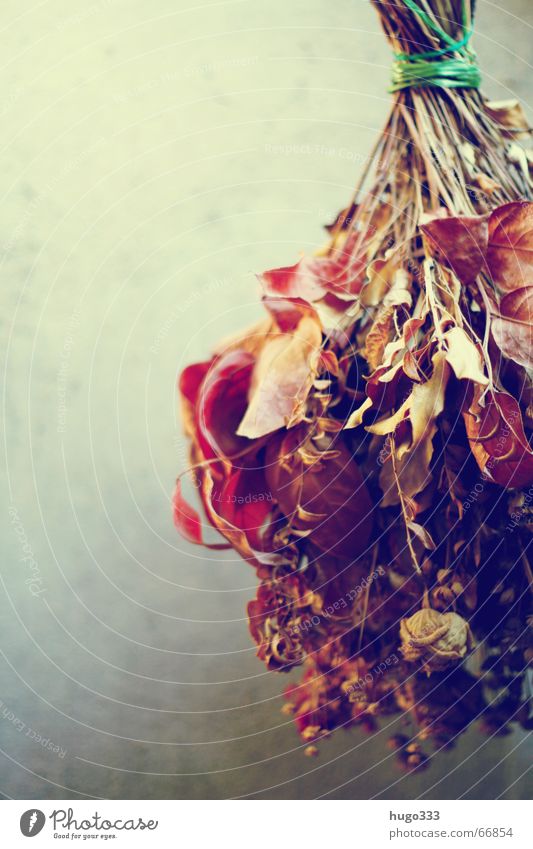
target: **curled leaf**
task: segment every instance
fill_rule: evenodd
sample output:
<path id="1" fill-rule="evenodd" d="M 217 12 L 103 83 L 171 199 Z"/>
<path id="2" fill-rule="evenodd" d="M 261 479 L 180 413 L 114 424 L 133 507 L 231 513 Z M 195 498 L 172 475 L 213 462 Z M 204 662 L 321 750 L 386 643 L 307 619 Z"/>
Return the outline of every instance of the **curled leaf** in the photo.
<path id="1" fill-rule="evenodd" d="M 257 553 L 263 549 L 263 533 L 273 510 L 274 502 L 273 494 L 268 487 L 263 468 L 243 467 L 231 472 L 222 485 L 215 485 L 211 499 L 211 506 L 220 518 L 229 526 L 236 528 L 243 533 L 252 550 Z"/>
<path id="2" fill-rule="evenodd" d="M 352 300 L 359 294 L 365 278 L 365 256 L 359 253 L 353 255 L 358 236 L 354 233 L 349 236 L 341 247 L 336 247 L 329 255 L 304 257 L 293 266 L 275 269 L 264 272 L 259 277 L 266 295 L 277 297 L 299 298 L 312 303 L 321 299 L 328 294 L 344 299 Z"/>
<path id="3" fill-rule="evenodd" d="M 344 426 L 345 429 L 351 429 L 361 425 L 363 418 L 365 412 L 372 407 L 372 398 L 367 397 L 363 403 L 355 410 L 351 414 L 347 420 Z"/>
<path id="4" fill-rule="evenodd" d="M 390 306 L 384 306 L 378 313 L 366 337 L 365 343 L 364 356 L 373 372 L 381 365 L 384 352 L 394 326 L 394 307 Z"/>
<path id="5" fill-rule="evenodd" d="M 395 432 L 394 463 L 391 457 L 383 466 L 379 481 L 385 496 L 382 501 L 383 507 L 399 503 L 398 487 L 401 486 L 403 499 L 412 499 L 419 495 L 431 481 L 430 465 L 433 455 L 433 440 L 437 431 L 437 420 L 444 408 L 445 393 L 449 375 L 449 369 L 444 352 L 437 352 L 433 358 L 433 372 L 429 380 L 424 383 L 414 384 L 411 394 L 391 418 L 366 429 L 376 432 L 376 427 L 380 428 L 381 432 Z M 408 432 L 404 432 L 401 439 L 397 439 L 400 428 L 406 430 L 407 413 L 410 426 L 410 439 Z"/>
<path id="6" fill-rule="evenodd" d="M 173 498 L 173 511 L 174 523 L 177 529 L 183 537 L 190 542 L 200 545 L 203 544 L 202 527 L 200 516 L 185 499 L 182 492 L 181 481 L 177 480 Z"/>
<path id="7" fill-rule="evenodd" d="M 292 427 L 304 418 L 306 400 L 317 373 L 321 342 L 321 329 L 317 318 L 304 313 L 300 319 L 293 333 L 272 334 L 265 344 L 256 361 L 253 372 L 248 406 L 237 430 L 239 436 L 254 439 L 284 427 Z"/>
<path id="8" fill-rule="evenodd" d="M 407 526 L 412 533 L 420 540 L 426 549 L 431 551 L 436 549 L 436 545 L 429 531 L 420 524 L 414 521 L 407 522 Z"/>
<path id="9" fill-rule="evenodd" d="M 463 414 L 471 449 L 480 469 L 489 480 L 506 488 L 521 488 L 533 485 L 533 453 L 525 435 L 520 407 L 513 397 L 503 392 L 495 392 L 488 395 L 485 406 L 481 406 L 476 401 Z"/>
<path id="10" fill-rule="evenodd" d="M 468 285 L 473 283 L 484 265 L 488 236 L 488 223 L 487 216 L 437 218 L 421 226 L 421 230 L 428 238 L 433 255 L 440 262 L 453 270 L 461 282 Z"/>
<path id="11" fill-rule="evenodd" d="M 502 298 L 499 305 L 499 313 L 493 317 L 491 327 L 494 338 L 503 354 L 526 368 L 533 369 L 533 285 L 514 290 Z"/>
<path id="12" fill-rule="evenodd" d="M 446 358 L 458 379 L 469 379 L 481 385 L 488 385 L 488 379 L 484 373 L 483 368 L 483 364 L 480 352 L 474 343 L 468 336 L 464 329 L 457 326 L 444 333 L 444 339 L 447 347 Z"/>
<path id="13" fill-rule="evenodd" d="M 529 131 L 529 127 L 528 122 L 521 104 L 517 99 L 502 101 L 494 101 L 485 103 L 485 109 L 502 131 L 502 134 L 512 138 L 519 137 Z"/>
<path id="14" fill-rule="evenodd" d="M 489 222 L 487 261 L 493 281 L 503 291 L 508 292 L 533 284 L 533 203 L 525 201 L 516 201 L 501 206 L 492 212 Z"/>

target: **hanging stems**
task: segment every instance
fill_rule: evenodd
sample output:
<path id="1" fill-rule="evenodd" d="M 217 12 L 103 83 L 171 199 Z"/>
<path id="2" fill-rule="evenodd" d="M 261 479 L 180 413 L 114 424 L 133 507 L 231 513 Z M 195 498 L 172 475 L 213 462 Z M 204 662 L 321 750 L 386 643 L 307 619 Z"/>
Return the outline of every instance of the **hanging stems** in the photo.
<path id="1" fill-rule="evenodd" d="M 371 246 L 372 258 L 383 254 L 394 245 L 400 245 L 404 257 L 415 257 L 420 247 L 413 218 L 418 221 L 426 214 L 433 216 L 445 210 L 448 215 L 469 215 L 484 214 L 495 206 L 530 195 L 528 176 L 512 151 L 509 139 L 488 112 L 482 95 L 477 89 L 424 86 L 396 92 L 393 96 L 390 114 L 359 180 L 348 215 L 338 221 L 332 234 L 331 249 L 335 247 L 342 232 L 357 234 L 351 245 L 352 257 L 359 257 L 364 245 Z M 455 56 L 450 46 L 458 43 L 471 29 L 475 3 L 468 0 L 371 0 L 378 12 L 384 30 L 394 53 L 410 55 L 444 51 L 443 56 Z M 373 179 L 362 201 L 360 196 L 373 173 Z M 388 205 L 389 217 L 383 215 L 383 208 Z"/>

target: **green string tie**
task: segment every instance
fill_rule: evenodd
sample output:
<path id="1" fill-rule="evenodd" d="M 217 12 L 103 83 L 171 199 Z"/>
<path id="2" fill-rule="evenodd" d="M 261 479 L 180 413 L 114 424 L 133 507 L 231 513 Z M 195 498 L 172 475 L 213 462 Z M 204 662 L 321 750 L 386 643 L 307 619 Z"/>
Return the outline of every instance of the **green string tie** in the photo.
<path id="1" fill-rule="evenodd" d="M 413 54 L 401 53 L 395 54 L 395 61 L 393 67 L 391 92 L 418 87 L 469 88 L 478 88 L 482 80 L 474 52 L 468 47 L 473 31 L 467 20 L 466 10 L 464 0 L 462 4 L 462 19 L 463 37 L 456 41 L 447 33 L 420 8 L 414 0 L 404 0 L 405 4 L 447 45 L 441 49 Z M 445 58 L 449 54 L 455 54 Z"/>

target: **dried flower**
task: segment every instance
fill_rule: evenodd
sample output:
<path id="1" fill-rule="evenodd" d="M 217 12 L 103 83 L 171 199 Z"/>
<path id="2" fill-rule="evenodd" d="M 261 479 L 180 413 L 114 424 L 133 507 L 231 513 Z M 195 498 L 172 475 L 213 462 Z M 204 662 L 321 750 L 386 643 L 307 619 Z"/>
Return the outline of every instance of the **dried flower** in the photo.
<path id="1" fill-rule="evenodd" d="M 186 501 L 179 483 L 174 498 L 175 524 L 189 542 L 234 549 L 256 569 L 261 586 L 247 608 L 251 634 L 268 669 L 282 671 L 302 664 L 303 678 L 286 690 L 287 707 L 311 757 L 317 744 L 337 728 L 358 725 L 372 733 L 384 715 L 407 711 L 415 726 L 414 738 L 393 740 L 403 769 L 423 769 L 430 761 L 416 741 L 432 739 L 439 747 L 448 745 L 482 713 L 488 726 L 504 734 L 512 720 L 530 725 L 529 706 L 521 702 L 526 664 L 533 661 L 525 600 L 533 574 L 527 555 L 533 491 L 533 330 L 533 207 L 529 176 L 513 136 L 527 133 L 523 114 L 516 104 L 489 105 L 477 91 L 462 86 L 445 90 L 400 90 L 371 165 L 375 180 L 366 195 L 359 185 L 356 201 L 336 216 L 325 248 L 293 265 L 260 274 L 267 320 L 182 373 L 180 389 L 200 512 Z M 456 38 L 456 0 L 425 0 L 423 25 L 406 2 L 389 4 L 373 0 L 395 54 L 433 49 L 448 27 L 439 55 L 449 53 L 449 38 Z M 489 668 L 477 679 L 461 665 L 475 639 L 465 615 L 471 622 L 477 639 L 487 641 Z M 474 0 L 463 0 L 468 20 L 472 19 Z M 396 654 L 398 622 L 402 646 Z"/>
<path id="2" fill-rule="evenodd" d="M 441 670 L 453 663 L 462 659 L 473 645 L 473 639 L 469 625 L 461 616 L 454 612 L 442 613 L 430 608 L 423 608 L 407 619 L 402 619 L 400 624 L 401 648 L 404 659 L 411 662 L 421 660 L 428 674 L 435 670 Z"/>

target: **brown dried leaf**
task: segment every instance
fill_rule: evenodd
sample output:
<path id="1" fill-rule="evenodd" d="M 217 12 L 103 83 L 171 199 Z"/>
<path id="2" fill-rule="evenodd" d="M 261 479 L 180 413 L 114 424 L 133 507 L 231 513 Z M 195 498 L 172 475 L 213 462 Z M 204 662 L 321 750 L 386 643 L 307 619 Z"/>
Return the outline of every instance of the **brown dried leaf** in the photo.
<path id="1" fill-rule="evenodd" d="M 308 532 L 309 539 L 320 551 L 334 555 L 354 558 L 365 549 L 373 525 L 373 506 L 363 477 L 349 450 L 341 439 L 334 440 L 335 452 L 326 452 L 316 455 L 312 464 L 301 463 L 298 434 L 292 431 L 269 443 L 267 452 L 266 475 L 268 487 L 285 515 L 290 519 L 295 530 Z"/>
<path id="2" fill-rule="evenodd" d="M 402 423 L 405 412 L 404 407 L 409 410 L 409 418 L 411 425 L 411 440 L 409 444 L 405 442 L 396 449 L 396 473 L 404 499 L 414 498 L 428 485 L 431 479 L 430 465 L 433 454 L 433 439 L 437 431 L 437 419 L 444 408 L 444 398 L 449 375 L 449 368 L 444 352 L 440 351 L 433 356 L 433 373 L 429 380 L 424 383 L 414 385 L 411 394 L 396 415 L 400 414 L 399 420 L 394 421 L 394 416 L 388 420 L 388 427 L 394 423 L 397 427 Z M 399 503 L 399 496 L 391 471 L 392 462 L 388 461 L 384 464 L 380 478 L 380 483 L 384 491 L 383 506 L 388 506 Z M 386 423 L 382 421 L 378 425 L 383 431 L 388 432 Z M 375 425 L 366 429 L 375 432 Z"/>
<path id="3" fill-rule="evenodd" d="M 382 364 L 382 360 L 385 348 L 390 339 L 391 333 L 394 326 L 394 307 L 390 306 L 381 308 L 366 337 L 364 350 L 363 354 L 373 372 L 376 369 Z"/>
<path id="4" fill-rule="evenodd" d="M 413 532 L 422 543 L 427 550 L 435 550 L 436 545 L 430 533 L 420 524 L 414 521 L 407 522 L 408 529 Z"/>
<path id="5" fill-rule="evenodd" d="M 367 272 L 368 279 L 361 292 L 361 303 L 367 307 L 374 307 L 381 304 L 385 296 L 393 284 L 393 279 L 398 267 L 398 257 L 394 254 L 376 259 L 368 265 Z"/>
<path id="6" fill-rule="evenodd" d="M 525 201 L 516 201 L 504 205 L 494 210 L 490 217 L 488 227 L 488 241 L 487 262 L 493 282 L 502 290 L 508 292 L 533 284 L 533 204 Z"/>
<path id="7" fill-rule="evenodd" d="M 503 354 L 526 368 L 533 369 L 533 286 L 521 288 L 509 293 L 502 298 L 499 307 L 499 315 L 493 316 L 491 327 L 494 338 Z"/>
<path id="8" fill-rule="evenodd" d="M 519 137 L 529 132 L 529 125 L 521 104 L 518 100 L 508 100 L 504 101 L 494 101 L 485 103 L 485 109 L 502 131 L 502 134 L 509 137 Z"/>
<path id="9" fill-rule="evenodd" d="M 303 315 L 294 334 L 284 333 L 272 336 L 265 344 L 255 364 L 252 381 L 248 407 L 237 430 L 237 434 L 252 439 L 268 434 L 282 427 L 290 427 L 302 420 L 305 414 L 305 402 L 316 376 L 321 340 L 321 329 L 317 319 L 307 315 Z"/>
<path id="10" fill-rule="evenodd" d="M 533 484 L 533 452 L 530 447 L 524 431 L 522 417 L 519 405 L 513 397 L 503 392 L 491 392 L 487 398 L 485 406 L 481 407 L 476 400 L 469 409 L 463 412 L 464 421 L 472 452 L 481 470 L 488 479 L 506 488 L 523 488 Z"/>
<path id="11" fill-rule="evenodd" d="M 465 284 L 472 284 L 483 267 L 488 236 L 488 216 L 477 216 L 465 217 L 437 218 L 421 226 L 422 232 L 428 237 L 429 245 L 435 258 L 444 265 L 452 269 L 460 280 Z"/>

